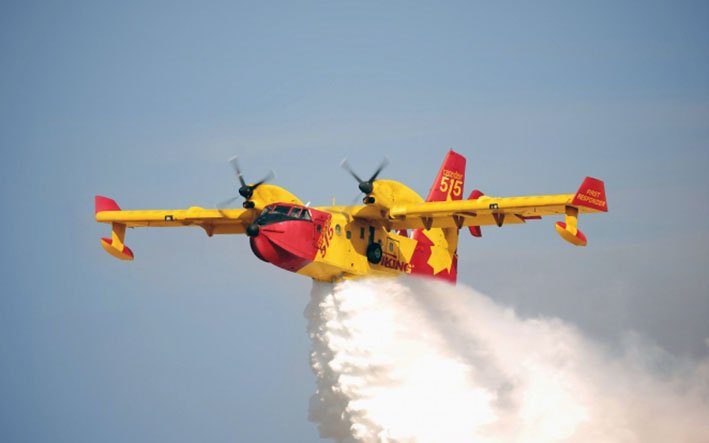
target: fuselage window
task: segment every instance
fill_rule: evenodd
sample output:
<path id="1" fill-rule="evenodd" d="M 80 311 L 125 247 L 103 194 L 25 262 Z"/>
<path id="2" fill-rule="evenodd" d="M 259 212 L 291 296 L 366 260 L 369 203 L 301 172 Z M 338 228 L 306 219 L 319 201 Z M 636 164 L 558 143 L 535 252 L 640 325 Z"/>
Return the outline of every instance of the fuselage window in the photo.
<path id="1" fill-rule="evenodd" d="M 360 239 L 364 239 L 365 231 L 364 227 L 360 228 Z"/>
<path id="2" fill-rule="evenodd" d="M 335 228 L 335 231 L 337 235 L 341 235 L 341 227 L 338 223 Z"/>
<path id="3" fill-rule="evenodd" d="M 347 239 L 351 239 L 351 231 L 347 230 L 346 233 L 346 237 Z"/>

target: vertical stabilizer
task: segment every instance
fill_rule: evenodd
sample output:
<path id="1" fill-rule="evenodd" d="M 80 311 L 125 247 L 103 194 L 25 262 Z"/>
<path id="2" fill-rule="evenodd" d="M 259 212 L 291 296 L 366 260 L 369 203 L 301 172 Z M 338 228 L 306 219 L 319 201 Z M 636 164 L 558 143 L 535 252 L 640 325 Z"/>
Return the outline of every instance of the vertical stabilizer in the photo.
<path id="1" fill-rule="evenodd" d="M 411 237 L 418 242 L 412 260 L 412 273 L 429 276 L 455 282 L 457 275 L 457 254 L 458 228 L 433 228 L 428 230 L 424 229 L 415 229 Z M 461 200 L 464 189 L 466 158 L 450 149 L 447 154 L 430 190 L 426 202 Z"/>
<path id="2" fill-rule="evenodd" d="M 446 156 L 435 180 L 428 194 L 426 201 L 430 202 L 435 201 L 443 201 L 460 200 L 462 199 L 465 176 L 466 158 L 450 149 Z"/>

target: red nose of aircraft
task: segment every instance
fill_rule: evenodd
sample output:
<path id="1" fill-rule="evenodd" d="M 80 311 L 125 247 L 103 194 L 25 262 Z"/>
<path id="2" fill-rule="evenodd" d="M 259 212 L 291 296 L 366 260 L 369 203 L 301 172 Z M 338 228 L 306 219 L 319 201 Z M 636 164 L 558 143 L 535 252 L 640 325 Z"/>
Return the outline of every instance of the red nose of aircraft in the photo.
<path id="1" fill-rule="evenodd" d="M 316 250 L 313 241 L 312 225 L 307 222 L 293 220 L 256 227 L 259 229 L 250 229 L 254 234 L 250 236 L 250 245 L 255 255 L 263 261 L 269 262 L 281 268 L 295 272 L 314 260 Z"/>

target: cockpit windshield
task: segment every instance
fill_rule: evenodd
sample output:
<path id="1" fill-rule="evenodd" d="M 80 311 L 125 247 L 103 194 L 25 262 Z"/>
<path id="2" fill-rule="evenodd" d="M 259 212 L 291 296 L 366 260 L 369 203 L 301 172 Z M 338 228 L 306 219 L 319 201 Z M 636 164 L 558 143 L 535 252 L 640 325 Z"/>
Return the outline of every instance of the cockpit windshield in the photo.
<path id="1" fill-rule="evenodd" d="M 294 220 L 311 221 L 309 210 L 307 208 L 299 206 L 282 205 L 276 204 L 278 205 L 271 205 L 266 207 L 261 214 L 255 221 L 258 224 L 262 226 L 289 220 Z"/>

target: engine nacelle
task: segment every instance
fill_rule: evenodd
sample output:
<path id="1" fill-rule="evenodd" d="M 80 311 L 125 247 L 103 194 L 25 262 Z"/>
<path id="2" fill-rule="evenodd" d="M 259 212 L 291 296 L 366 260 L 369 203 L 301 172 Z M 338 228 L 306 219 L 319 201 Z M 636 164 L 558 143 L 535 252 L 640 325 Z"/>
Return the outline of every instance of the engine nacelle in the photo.
<path id="1" fill-rule="evenodd" d="M 266 206 L 273 203 L 290 203 L 300 205 L 304 204 L 294 195 L 285 189 L 279 186 L 263 183 L 254 189 L 252 196 L 248 199 L 252 204 L 250 207 L 254 208 L 260 211 Z"/>
<path id="2" fill-rule="evenodd" d="M 405 185 L 397 181 L 382 179 L 377 179 L 373 185 L 373 192 L 367 196 L 373 199 L 373 205 L 380 208 L 387 209 L 401 205 L 415 204 L 422 203 L 423 199 L 414 191 Z"/>

